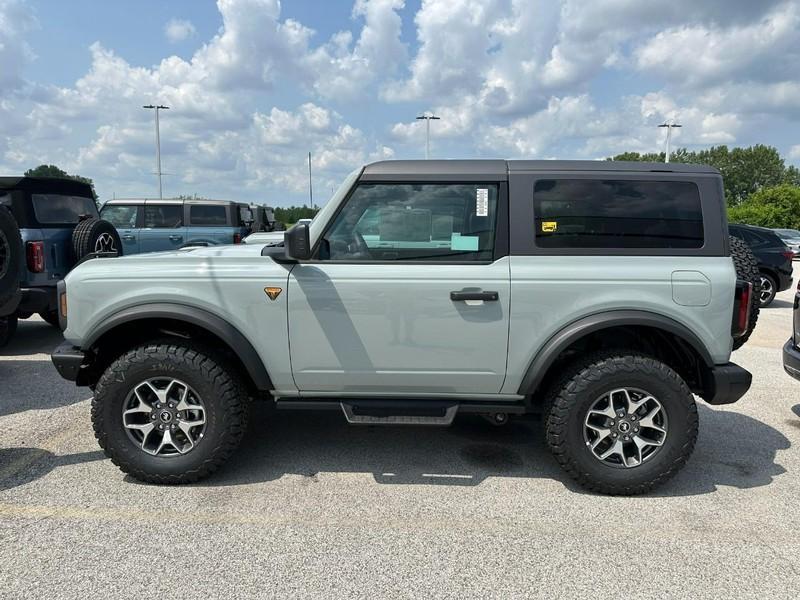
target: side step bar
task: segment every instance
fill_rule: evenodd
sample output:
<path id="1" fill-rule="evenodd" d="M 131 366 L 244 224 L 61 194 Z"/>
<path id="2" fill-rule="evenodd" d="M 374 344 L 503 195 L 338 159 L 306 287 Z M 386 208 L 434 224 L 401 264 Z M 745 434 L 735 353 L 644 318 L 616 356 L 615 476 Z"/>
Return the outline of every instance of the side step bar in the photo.
<path id="1" fill-rule="evenodd" d="M 460 407 L 457 403 L 446 404 L 438 403 L 414 403 L 414 405 L 389 401 L 373 401 L 366 403 L 339 402 L 348 423 L 363 425 L 418 425 L 447 426 L 451 425 Z"/>

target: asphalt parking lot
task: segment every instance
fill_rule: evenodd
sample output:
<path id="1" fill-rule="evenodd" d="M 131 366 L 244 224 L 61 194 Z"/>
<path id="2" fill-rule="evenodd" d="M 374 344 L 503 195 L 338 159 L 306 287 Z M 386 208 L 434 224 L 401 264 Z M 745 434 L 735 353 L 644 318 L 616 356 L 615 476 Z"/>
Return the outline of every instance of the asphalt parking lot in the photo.
<path id="1" fill-rule="evenodd" d="M 47 353 L 60 341 L 60 333 L 41 321 L 21 321 L 18 337 L 0 355 L 0 598 L 285 597 L 614 597 L 647 598 L 751 597 L 796 598 L 800 583 L 800 384 L 782 372 L 780 348 L 790 333 L 792 291 L 786 291 L 763 312 L 752 340 L 732 358 L 754 374 L 754 386 L 742 401 L 727 408 L 700 407 L 701 436 L 690 464 L 673 480 L 653 494 L 634 498 L 612 498 L 585 493 L 570 482 L 546 452 L 536 420 L 517 421 L 498 429 L 477 418 L 461 418 L 449 429 L 348 427 L 339 414 L 277 413 L 256 410 L 243 448 L 224 469 L 203 483 L 182 487 L 150 487 L 124 476 L 98 451 L 89 422 L 89 393 L 58 378 Z"/>

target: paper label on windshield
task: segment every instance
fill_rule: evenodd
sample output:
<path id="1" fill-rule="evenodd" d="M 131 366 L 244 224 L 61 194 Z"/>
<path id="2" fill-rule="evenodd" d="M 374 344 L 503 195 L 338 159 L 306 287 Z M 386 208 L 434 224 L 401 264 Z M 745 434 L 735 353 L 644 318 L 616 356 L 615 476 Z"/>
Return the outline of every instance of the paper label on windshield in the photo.
<path id="1" fill-rule="evenodd" d="M 488 189 L 484 188 L 477 189 L 476 204 L 476 216 L 483 217 L 488 216 Z"/>

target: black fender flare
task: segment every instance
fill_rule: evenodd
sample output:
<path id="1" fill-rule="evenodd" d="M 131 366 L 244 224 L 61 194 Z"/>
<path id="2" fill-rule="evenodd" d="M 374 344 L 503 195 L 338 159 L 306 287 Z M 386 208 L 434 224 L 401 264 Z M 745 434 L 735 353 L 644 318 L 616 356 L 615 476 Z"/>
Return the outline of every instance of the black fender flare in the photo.
<path id="1" fill-rule="evenodd" d="M 704 344 L 689 328 L 669 317 L 655 313 L 639 310 L 615 310 L 585 316 L 571 323 L 550 337 L 530 362 L 519 388 L 518 395 L 528 395 L 534 392 L 560 354 L 572 344 L 588 334 L 604 329 L 620 326 L 645 326 L 661 330 L 679 337 L 697 352 L 707 367 L 713 368 L 714 362 Z"/>
<path id="2" fill-rule="evenodd" d="M 259 391 L 271 391 L 273 386 L 266 367 L 251 343 L 238 329 L 222 318 L 201 308 L 185 305 L 169 303 L 149 303 L 126 308 L 108 317 L 93 329 L 82 344 L 82 350 L 87 351 L 104 335 L 121 325 L 137 321 L 153 319 L 170 319 L 185 322 L 205 329 L 226 343 L 241 361 L 256 387 Z"/>

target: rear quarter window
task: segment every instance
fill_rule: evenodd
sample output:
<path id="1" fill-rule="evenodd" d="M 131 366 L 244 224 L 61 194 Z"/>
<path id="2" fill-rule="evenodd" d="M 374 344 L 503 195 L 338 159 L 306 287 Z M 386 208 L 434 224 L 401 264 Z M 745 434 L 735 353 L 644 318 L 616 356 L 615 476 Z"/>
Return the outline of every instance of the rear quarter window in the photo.
<path id="1" fill-rule="evenodd" d="M 535 241 L 537 246 L 544 248 L 700 248 L 705 244 L 699 188 L 693 182 L 640 180 L 547 179 L 537 181 L 534 188 Z"/>
<path id="2" fill-rule="evenodd" d="M 190 224 L 194 226 L 223 226 L 227 225 L 227 215 L 225 206 L 201 205 L 195 205 L 190 207 Z"/>
<path id="3" fill-rule="evenodd" d="M 98 216 L 97 206 L 92 198 L 55 194 L 32 194 L 31 199 L 35 217 L 38 222 L 44 225 L 77 224 L 81 216 L 86 215 L 94 217 Z"/>

